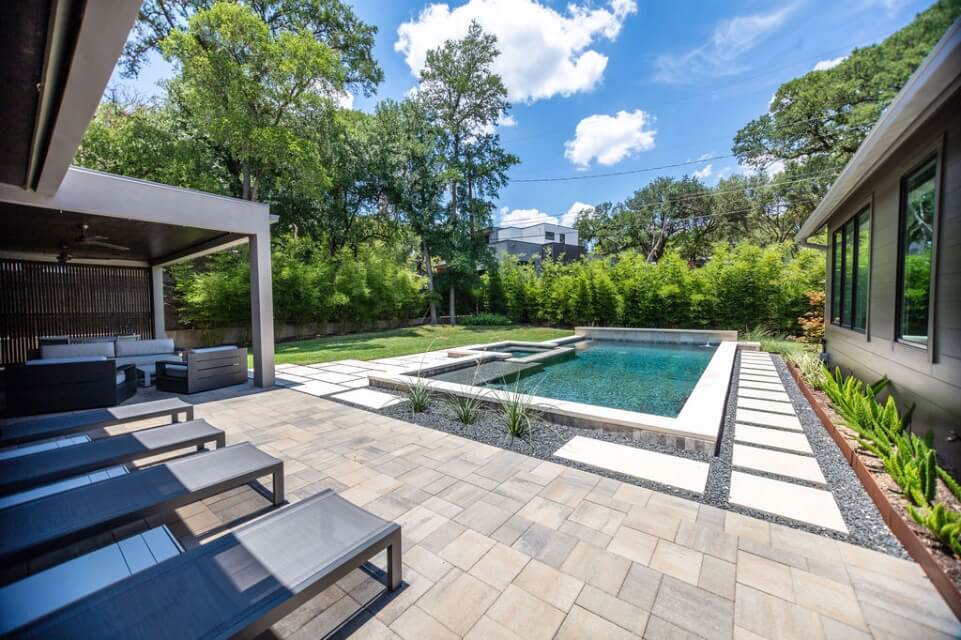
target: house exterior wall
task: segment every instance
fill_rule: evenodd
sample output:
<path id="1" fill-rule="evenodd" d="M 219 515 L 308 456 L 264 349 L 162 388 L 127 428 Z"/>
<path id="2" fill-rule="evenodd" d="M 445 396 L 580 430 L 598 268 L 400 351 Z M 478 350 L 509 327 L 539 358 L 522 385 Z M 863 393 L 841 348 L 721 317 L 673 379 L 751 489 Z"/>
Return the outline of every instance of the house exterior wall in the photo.
<path id="1" fill-rule="evenodd" d="M 513 240 L 537 244 L 560 243 L 560 235 L 564 234 L 565 238 L 564 245 L 579 246 L 577 231 L 570 227 L 547 223 L 543 223 L 524 227 L 502 227 L 494 230 L 490 238 L 491 243 L 507 240 Z M 546 237 L 548 231 L 554 234 L 553 240 Z"/>
<path id="2" fill-rule="evenodd" d="M 957 92 L 908 138 L 900 144 L 889 160 L 872 173 L 828 218 L 826 321 L 826 343 L 831 367 L 838 366 L 870 382 L 886 375 L 892 382 L 891 390 L 902 407 L 917 403 L 913 419 L 914 430 L 920 434 L 930 429 L 934 432 L 937 450 L 947 461 L 961 469 L 961 441 L 953 436 L 961 436 L 961 116 L 961 93 Z M 897 341 L 897 328 L 900 208 L 902 180 L 934 155 L 937 155 L 937 207 L 933 257 L 934 275 L 929 342 L 927 350 Z M 833 232 L 867 205 L 872 210 L 868 316 L 864 333 L 831 324 L 831 276 Z"/>

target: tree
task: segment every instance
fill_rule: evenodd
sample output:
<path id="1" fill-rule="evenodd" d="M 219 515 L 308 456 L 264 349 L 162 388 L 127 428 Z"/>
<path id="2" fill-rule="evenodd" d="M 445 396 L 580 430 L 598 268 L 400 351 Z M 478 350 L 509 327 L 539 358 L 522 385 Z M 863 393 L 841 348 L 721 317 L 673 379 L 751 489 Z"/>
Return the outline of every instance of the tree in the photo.
<path id="1" fill-rule="evenodd" d="M 384 152 L 387 176 L 386 198 L 407 223 L 418 238 L 422 262 L 428 285 L 431 323 L 437 324 L 437 304 L 433 267 L 433 248 L 439 241 L 441 236 L 438 221 L 442 208 L 443 195 L 446 185 L 443 174 L 444 154 L 441 130 L 437 127 L 419 101 L 408 99 L 401 102 L 386 100 L 377 105 L 376 116 Z"/>
<path id="2" fill-rule="evenodd" d="M 487 254 L 482 231 L 491 224 L 492 198 L 506 181 L 506 170 L 518 162 L 517 158 L 503 151 L 496 130 L 497 121 L 508 113 L 507 91 L 500 77 L 491 70 L 498 53 L 495 36 L 484 33 L 478 23 L 472 22 L 465 37 L 459 40 L 447 40 L 438 48 L 428 52 L 417 91 L 417 98 L 441 130 L 445 160 L 443 174 L 448 185 L 448 197 L 443 224 L 447 241 L 442 249 L 447 264 L 450 319 L 452 324 L 456 322 L 455 281 L 476 278 L 478 258 Z"/>
<path id="3" fill-rule="evenodd" d="M 878 44 L 854 50 L 846 59 L 831 69 L 813 71 L 782 85 L 774 95 L 769 112 L 745 125 L 735 136 L 733 150 L 741 162 L 761 168 L 779 160 L 805 162 L 816 158 L 821 161 L 809 170 L 839 170 L 853 154 L 884 110 L 927 54 L 961 12 L 961 0 L 940 0 L 916 17 L 913 22 Z M 833 176 L 827 176 L 823 181 L 826 185 Z"/>
<path id="4" fill-rule="evenodd" d="M 179 74 L 166 85 L 171 99 L 190 124 L 195 137 L 205 140 L 223 154 L 227 166 L 240 180 L 240 198 L 256 200 L 259 189 L 271 176 L 284 168 L 292 168 L 308 180 L 326 181 L 323 165 L 295 115 L 321 111 L 325 100 L 344 87 L 345 73 L 336 53 L 305 30 L 272 32 L 261 18 L 246 6 L 219 2 L 190 16 L 186 29 L 174 29 L 161 43 L 163 54 L 177 65 Z"/>
<path id="5" fill-rule="evenodd" d="M 372 95 L 377 85 L 383 78 L 383 73 L 373 56 L 374 38 L 378 29 L 358 19 L 349 6 L 338 0 L 244 0 L 243 4 L 264 23 L 274 37 L 282 33 L 308 33 L 335 52 L 346 70 L 344 81 L 348 88 L 361 90 L 366 95 Z M 192 15 L 212 8 L 218 0 L 144 0 L 132 36 L 127 42 L 120 63 L 124 77 L 133 77 L 138 74 L 148 54 L 159 49 L 162 42 L 175 31 L 184 30 Z"/>

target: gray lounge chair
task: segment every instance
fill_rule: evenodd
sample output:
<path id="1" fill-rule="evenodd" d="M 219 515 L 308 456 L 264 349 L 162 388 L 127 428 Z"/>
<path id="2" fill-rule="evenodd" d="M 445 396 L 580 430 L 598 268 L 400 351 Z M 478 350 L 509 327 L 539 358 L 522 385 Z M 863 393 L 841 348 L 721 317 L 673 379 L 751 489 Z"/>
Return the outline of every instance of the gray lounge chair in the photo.
<path id="1" fill-rule="evenodd" d="M 180 414 L 185 414 L 188 421 L 194 419 L 194 406 L 177 398 L 161 400 L 107 408 L 20 418 L 0 421 L 0 447 L 11 446 L 42 439 L 52 438 L 129 422 L 157 417 L 170 416 L 172 422 L 180 422 Z"/>
<path id="2" fill-rule="evenodd" d="M 102 589 L 17 630 L 17 637 L 30 638 L 76 637 L 157 639 L 182 638 L 253 638 L 383 550 L 387 551 L 387 589 L 393 591 L 401 585 L 401 526 L 385 521 L 327 490 L 239 528 L 229 534 L 173 557 Z"/>
<path id="3" fill-rule="evenodd" d="M 235 488 L 267 475 L 273 475 L 273 502 L 279 505 L 284 501 L 283 463 L 247 442 L 158 464 L 143 470 L 50 495 L 0 510 L 0 564 L 16 562 L 150 516 L 166 513 L 186 505 Z"/>
<path id="4" fill-rule="evenodd" d="M 201 419 L 157 427 L 95 440 L 88 443 L 53 449 L 0 462 L 0 495 L 20 491 L 91 471 L 189 447 L 204 449 L 206 443 L 211 442 L 218 448 L 225 446 L 225 433 Z"/>

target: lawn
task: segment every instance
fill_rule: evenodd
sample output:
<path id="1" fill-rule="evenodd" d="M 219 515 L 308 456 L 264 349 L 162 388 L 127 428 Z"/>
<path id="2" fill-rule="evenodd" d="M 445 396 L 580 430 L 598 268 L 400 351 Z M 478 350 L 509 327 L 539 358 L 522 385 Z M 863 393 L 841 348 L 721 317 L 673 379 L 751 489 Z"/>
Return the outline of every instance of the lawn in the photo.
<path id="1" fill-rule="evenodd" d="M 540 341 L 572 335 L 572 330 L 524 326 L 492 327 L 476 327 L 443 325 L 433 326 L 421 326 L 381 332 L 328 337 L 292 342 L 277 343 L 276 348 L 276 362 L 304 364 L 348 359 L 367 360 L 407 355 L 471 344 L 493 342 L 504 340 L 529 341 Z"/>

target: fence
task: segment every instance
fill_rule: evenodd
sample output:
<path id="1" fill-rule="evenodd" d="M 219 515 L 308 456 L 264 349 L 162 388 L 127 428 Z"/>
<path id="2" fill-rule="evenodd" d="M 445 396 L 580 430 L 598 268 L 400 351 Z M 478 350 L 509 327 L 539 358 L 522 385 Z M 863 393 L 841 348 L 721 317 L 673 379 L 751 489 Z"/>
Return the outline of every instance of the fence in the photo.
<path id="1" fill-rule="evenodd" d="M 38 337 L 51 335 L 103 336 L 123 334 L 140 334 L 143 338 L 153 337 L 151 298 L 151 276 L 149 268 L 77 264 L 0 259 L 0 364 L 23 362 L 38 348 Z"/>

